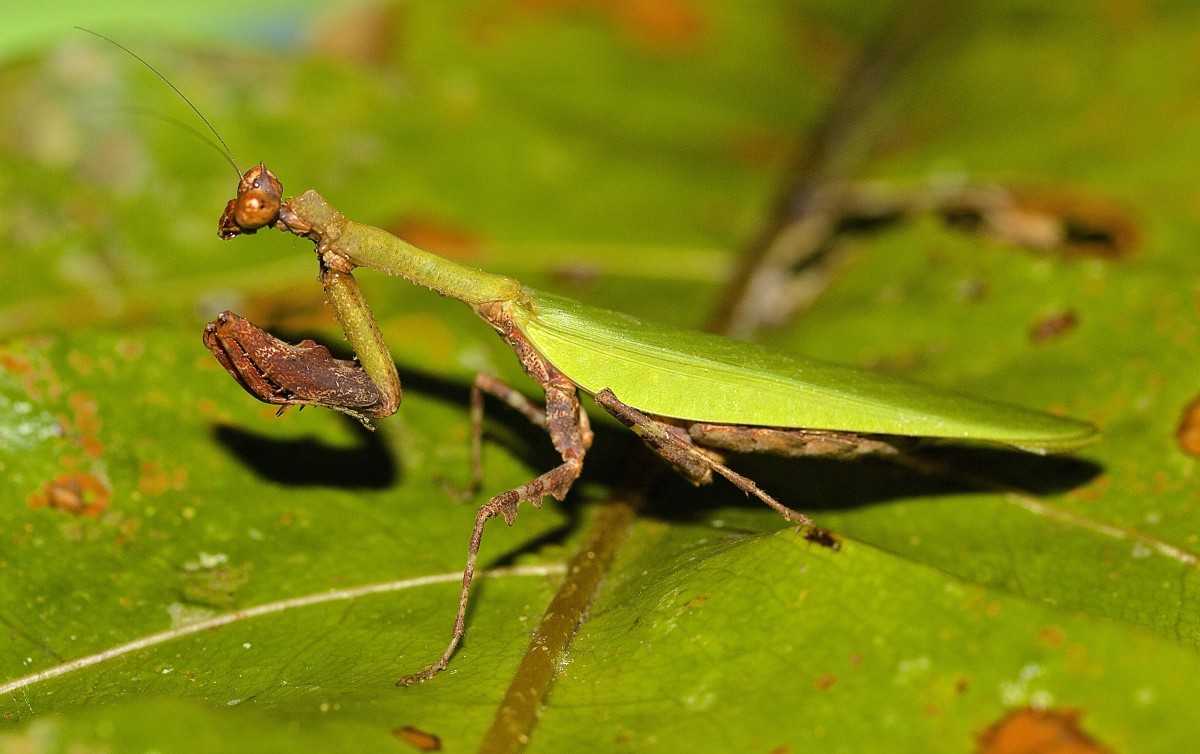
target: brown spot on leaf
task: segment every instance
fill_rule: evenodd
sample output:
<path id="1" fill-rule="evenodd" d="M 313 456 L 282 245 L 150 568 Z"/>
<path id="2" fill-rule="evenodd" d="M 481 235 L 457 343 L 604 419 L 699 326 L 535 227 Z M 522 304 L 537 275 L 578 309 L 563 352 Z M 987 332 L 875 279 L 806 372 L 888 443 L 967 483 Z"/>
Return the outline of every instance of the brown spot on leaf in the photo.
<path id="1" fill-rule="evenodd" d="M 1076 710 L 1039 710 L 1026 708 L 1012 711 L 980 736 L 978 750 L 979 754 L 1108 754 L 1110 750 L 1100 745 L 1079 728 L 1080 713 Z"/>
<path id="2" fill-rule="evenodd" d="M 838 675 L 835 673 L 828 673 L 818 677 L 814 683 L 814 688 L 818 691 L 824 691 L 832 687 L 838 681 Z"/>
<path id="3" fill-rule="evenodd" d="M 139 471 L 138 490 L 147 495 L 156 496 L 171 490 L 181 490 L 187 485 L 187 467 L 180 467 L 169 471 L 156 461 L 144 461 L 139 464 Z"/>
<path id="4" fill-rule="evenodd" d="M 694 48 L 704 37 L 706 21 L 699 7 L 689 0 L 593 0 L 596 6 L 613 13 L 619 26 L 630 38 L 644 46 L 659 51 L 672 52 Z"/>
<path id="5" fill-rule="evenodd" d="M 24 375 L 29 373 L 32 368 L 32 362 L 28 357 L 22 354 L 8 353 L 4 353 L 0 355 L 0 364 L 5 370 L 14 375 Z"/>
<path id="6" fill-rule="evenodd" d="M 1035 322 L 1030 331 L 1030 340 L 1035 343 L 1042 343 L 1054 340 L 1072 330 L 1078 325 L 1078 315 L 1072 310 L 1066 310 L 1048 314 Z"/>
<path id="7" fill-rule="evenodd" d="M 93 360 L 88 356 L 76 350 L 71 350 L 67 356 L 67 363 L 74 371 L 85 376 L 93 373 L 95 366 Z"/>
<path id="8" fill-rule="evenodd" d="M 98 437 L 101 427 L 97 404 L 95 400 L 90 394 L 82 392 L 71 393 L 68 399 L 68 406 L 71 411 L 71 424 L 79 434 L 79 440 L 85 452 L 89 457 L 96 458 L 103 454 L 104 447 Z"/>
<path id="9" fill-rule="evenodd" d="M 56 402 L 62 394 L 62 385 L 55 370 L 45 356 L 33 350 L 41 345 L 42 341 L 29 341 L 29 350 L 20 353 L 8 352 L 0 352 L 0 367 L 18 379 L 26 395 L 35 402 L 45 401 Z"/>
<path id="10" fill-rule="evenodd" d="M 1200 457 L 1200 397 L 1196 397 L 1185 407 L 1176 432 L 1176 438 L 1181 450 L 1190 455 Z"/>
<path id="11" fill-rule="evenodd" d="M 1102 474 L 1097 477 L 1088 485 L 1079 487 L 1067 493 L 1067 497 L 1072 500 L 1088 502 L 1094 502 L 1101 499 L 1107 495 L 1112 486 L 1112 477 L 1106 474 Z"/>
<path id="12" fill-rule="evenodd" d="M 207 419 L 211 419 L 217 412 L 218 408 L 218 403 L 214 400 L 210 398 L 201 398 L 195 402 L 195 406 L 201 416 Z M 202 360 L 205 365 L 210 364 L 212 360 L 207 358 Z"/>
<path id="13" fill-rule="evenodd" d="M 625 37 L 638 46 L 654 52 L 671 53 L 690 51 L 702 42 L 707 32 L 708 21 L 703 11 L 694 0 L 514 0 L 514 5 L 525 11 L 545 15 L 581 14 L 598 18 L 614 27 Z"/>
<path id="14" fill-rule="evenodd" d="M 476 256 L 482 247 L 482 240 L 478 235 L 467 229 L 446 221 L 426 216 L 414 215 L 399 219 L 385 226 L 393 234 L 414 245 L 450 258 L 470 258 Z"/>
<path id="15" fill-rule="evenodd" d="M 118 355 L 124 359 L 129 360 L 136 360 L 141 358 L 145 353 L 146 349 L 146 345 L 145 341 L 138 339 L 121 339 L 115 346 L 115 350 Z"/>
<path id="16" fill-rule="evenodd" d="M 1056 647 L 1062 644 L 1065 638 L 1065 634 L 1062 629 L 1056 626 L 1046 626 L 1038 631 L 1038 638 L 1044 643 L 1052 647 Z"/>
<path id="17" fill-rule="evenodd" d="M 73 472 L 59 475 L 31 495 L 27 502 L 31 508 L 47 507 L 71 515 L 85 517 L 95 517 L 107 510 L 111 499 L 111 490 L 103 481 L 93 475 L 80 472 Z"/>
<path id="18" fill-rule="evenodd" d="M 405 726 L 392 730 L 393 736 L 409 744 L 418 750 L 424 752 L 440 751 L 442 747 L 441 739 L 436 735 L 411 726 Z"/>

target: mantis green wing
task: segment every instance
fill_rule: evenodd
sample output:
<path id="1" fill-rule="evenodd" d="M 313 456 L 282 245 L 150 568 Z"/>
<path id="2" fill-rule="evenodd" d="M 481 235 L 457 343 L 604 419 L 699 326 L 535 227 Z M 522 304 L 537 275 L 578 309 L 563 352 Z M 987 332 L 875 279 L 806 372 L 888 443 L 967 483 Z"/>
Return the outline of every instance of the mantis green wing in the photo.
<path id="1" fill-rule="evenodd" d="M 518 326 L 540 354 L 584 390 L 592 394 L 609 387 L 623 402 L 649 414 L 695 421 L 773 427 L 814 429 L 999 443 L 1034 452 L 1066 451 L 1096 439 L 1098 432 L 1088 423 L 936 389 L 886 374 L 777 353 L 755 345 L 707 334 L 665 327 L 547 293 L 526 289 L 529 299 L 513 313 Z"/>

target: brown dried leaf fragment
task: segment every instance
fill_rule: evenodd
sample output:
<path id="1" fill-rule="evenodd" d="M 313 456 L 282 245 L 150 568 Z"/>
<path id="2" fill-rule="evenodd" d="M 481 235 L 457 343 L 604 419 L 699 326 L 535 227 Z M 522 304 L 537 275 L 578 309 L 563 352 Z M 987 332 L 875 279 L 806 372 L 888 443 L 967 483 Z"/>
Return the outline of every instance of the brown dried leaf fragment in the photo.
<path id="1" fill-rule="evenodd" d="M 405 726 L 392 730 L 393 736 L 409 744 L 418 750 L 424 752 L 440 751 L 442 747 L 441 739 L 436 735 L 411 726 Z"/>
<path id="2" fill-rule="evenodd" d="M 1055 710 L 1041 710 L 1026 708 L 1012 711 L 980 736 L 978 754 L 1110 754 L 1110 750 L 1102 746 L 1080 729 L 1079 722 L 1080 714 L 1078 710 L 1065 709 Z"/>
<path id="3" fill-rule="evenodd" d="M 1200 395 L 1185 407 L 1176 432 L 1176 439 L 1182 451 L 1190 455 L 1200 457 Z"/>

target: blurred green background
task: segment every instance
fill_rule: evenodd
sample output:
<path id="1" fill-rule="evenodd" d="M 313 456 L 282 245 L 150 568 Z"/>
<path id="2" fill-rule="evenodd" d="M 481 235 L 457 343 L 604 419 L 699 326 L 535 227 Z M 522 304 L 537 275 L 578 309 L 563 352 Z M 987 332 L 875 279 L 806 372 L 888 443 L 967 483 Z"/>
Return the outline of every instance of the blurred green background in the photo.
<path id="1" fill-rule="evenodd" d="M 461 0 L 383 4 L 50 4 L 9 8 L 0 37 L 0 280 L 0 707 L 0 749 L 15 751 L 412 751 L 410 728 L 436 735 L 447 752 L 477 748 L 575 544 L 620 477 L 636 440 L 605 422 L 572 497 L 488 531 L 485 566 L 546 565 L 485 579 L 474 600 L 468 639 L 445 675 L 414 689 L 392 685 L 442 650 L 475 506 L 451 501 L 441 483 L 466 479 L 469 379 L 485 368 L 531 390 L 509 352 L 463 306 L 366 272 L 360 278 L 405 380 L 405 405 L 370 434 L 331 412 L 293 411 L 279 417 L 241 392 L 199 343 L 203 322 L 228 307 L 279 333 L 340 343 L 306 245 L 275 233 L 221 243 L 215 221 L 237 185 L 234 169 L 173 119 L 204 128 L 165 84 L 122 51 L 69 27 L 78 23 L 114 37 L 160 68 L 215 124 L 243 168 L 264 160 L 293 192 L 314 187 L 342 212 L 462 261 L 597 304 L 676 324 L 701 325 L 821 124 L 847 93 L 843 83 L 898 18 L 889 3 L 681 0 Z M 946 186 L 998 186 L 1017 198 L 1019 228 L 1004 238 L 918 211 L 841 234 L 824 289 L 797 317 L 760 337 L 779 347 L 1094 421 L 1106 438 L 1070 460 L 966 449 L 941 457 L 958 470 L 1014 488 L 1006 492 L 881 464 L 735 459 L 732 465 L 845 538 L 838 553 L 816 546 L 723 483 L 698 491 L 672 478 L 658 484 L 565 660 L 529 747 L 535 751 L 1035 751 L 1038 724 L 1083 751 L 1178 752 L 1194 745 L 1200 655 L 1198 447 L 1185 416 L 1200 392 L 1197 152 L 1200 7 L 1185 3 L 1004 1 L 922 17 L 909 32 L 916 54 L 875 94 L 863 138 L 847 147 L 847 179 L 897 197 Z M 555 461 L 546 438 L 497 409 L 488 421 L 485 492 L 512 488 Z M 385 582 L 392 592 L 293 607 L 195 634 L 185 627 L 246 608 Z M 1049 223 L 1068 239 L 1036 248 L 1011 239 Z"/>

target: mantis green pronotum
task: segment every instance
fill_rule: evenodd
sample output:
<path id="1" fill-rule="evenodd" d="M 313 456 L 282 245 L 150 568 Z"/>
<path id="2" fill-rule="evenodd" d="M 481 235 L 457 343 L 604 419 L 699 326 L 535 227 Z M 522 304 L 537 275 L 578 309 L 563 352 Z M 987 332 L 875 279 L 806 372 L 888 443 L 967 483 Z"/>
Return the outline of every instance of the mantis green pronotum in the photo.
<path id="1" fill-rule="evenodd" d="M 382 230 L 348 220 L 312 190 L 285 200 L 280 180 L 262 165 L 245 172 L 220 221 L 220 235 L 227 239 L 270 226 L 314 241 L 323 287 L 358 360 L 339 360 L 311 340 L 291 346 L 229 311 L 205 328 L 204 342 L 230 374 L 254 397 L 271 404 L 324 406 L 366 420 L 395 412 L 401 400 L 400 380 L 385 343 L 351 272 L 359 266 L 383 271 L 466 303 L 513 348 L 525 372 L 546 391 L 543 408 L 489 374 L 477 375 L 471 393 L 473 475 L 479 479 L 484 394 L 500 399 L 546 430 L 563 463 L 520 486 L 491 497 L 476 513 L 452 636 L 439 660 L 399 682 L 405 685 L 429 679 L 445 668 L 464 634 L 467 602 L 486 521 L 499 516 L 511 525 L 523 500 L 539 507 L 546 494 L 562 501 L 579 475 L 593 435 L 577 394 L 586 392 L 694 485 L 709 483 L 716 472 L 800 526 L 813 527 L 811 519 L 787 507 L 721 462 L 724 451 L 849 458 L 867 454 L 895 454 L 918 438 L 997 443 L 1033 452 L 1067 451 L 1095 439 L 1097 431 L 1088 423 L 940 391 L 877 373 L 779 354 L 753 345 L 714 336 L 663 327 L 524 287 L 514 279 L 466 267 L 415 247 Z"/>

